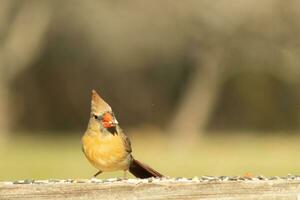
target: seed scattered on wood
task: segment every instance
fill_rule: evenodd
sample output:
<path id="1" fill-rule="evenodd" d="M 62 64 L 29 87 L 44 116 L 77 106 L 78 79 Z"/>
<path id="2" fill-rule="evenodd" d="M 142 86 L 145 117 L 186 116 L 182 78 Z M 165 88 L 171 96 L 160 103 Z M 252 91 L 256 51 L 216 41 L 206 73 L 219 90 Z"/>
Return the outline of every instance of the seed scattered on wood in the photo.
<path id="1" fill-rule="evenodd" d="M 79 183 L 77 184 L 88 183 L 93 183 L 97 184 L 104 183 L 119 183 L 119 182 L 132 184 L 145 183 L 151 183 L 186 182 L 206 182 L 217 181 L 221 182 L 232 181 L 256 181 L 279 180 L 300 180 L 300 175 L 293 175 L 289 174 L 283 177 L 275 176 L 267 177 L 260 175 L 256 177 L 240 176 L 202 176 L 198 177 L 196 176 L 192 178 L 178 177 L 173 177 L 175 178 L 169 177 L 158 178 L 138 179 L 123 179 L 119 178 L 99 179 L 95 178 L 89 179 L 65 179 L 61 180 L 61 179 L 38 180 L 29 179 L 12 181 L 0 181 L 0 185 L 21 184 L 58 184 L 56 183 L 62 184 Z"/>

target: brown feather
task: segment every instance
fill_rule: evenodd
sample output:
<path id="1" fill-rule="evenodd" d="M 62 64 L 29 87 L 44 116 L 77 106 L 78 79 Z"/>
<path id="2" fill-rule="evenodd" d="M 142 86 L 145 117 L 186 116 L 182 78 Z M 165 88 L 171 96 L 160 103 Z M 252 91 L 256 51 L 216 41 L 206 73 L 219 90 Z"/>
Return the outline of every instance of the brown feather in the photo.
<path id="1" fill-rule="evenodd" d="M 129 168 L 130 173 L 132 173 L 135 177 L 140 178 L 148 178 L 153 177 L 157 178 L 159 177 L 163 177 L 163 175 L 158 172 L 145 164 L 144 164 L 133 158 Z"/>
<path id="2" fill-rule="evenodd" d="M 95 90 L 92 90 L 92 94 L 91 107 L 91 113 L 96 115 L 100 115 L 106 112 L 112 111 L 112 110 L 108 103 L 105 102 Z"/>

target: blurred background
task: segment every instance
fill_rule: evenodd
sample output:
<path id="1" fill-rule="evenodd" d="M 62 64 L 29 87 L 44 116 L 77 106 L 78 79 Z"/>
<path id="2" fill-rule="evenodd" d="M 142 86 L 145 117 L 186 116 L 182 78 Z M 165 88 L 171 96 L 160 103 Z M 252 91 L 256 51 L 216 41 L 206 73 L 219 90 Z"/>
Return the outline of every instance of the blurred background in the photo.
<path id="1" fill-rule="evenodd" d="M 64 178 L 89 178 L 97 171 L 87 161 L 81 151 L 80 139 L 86 128 L 89 116 L 91 90 L 95 88 L 112 107 L 122 127 L 131 138 L 134 156 L 168 176 L 230 175 L 282 175 L 300 173 L 299 153 L 300 149 L 300 39 L 300 1 L 296 0 L 243 0 L 185 0 L 146 1 L 130 0 L 75 0 L 71 1 L 45 0 L 1 0 L 0 15 L 0 180 Z M 122 176 L 122 172 L 102 174 L 99 178 Z"/>

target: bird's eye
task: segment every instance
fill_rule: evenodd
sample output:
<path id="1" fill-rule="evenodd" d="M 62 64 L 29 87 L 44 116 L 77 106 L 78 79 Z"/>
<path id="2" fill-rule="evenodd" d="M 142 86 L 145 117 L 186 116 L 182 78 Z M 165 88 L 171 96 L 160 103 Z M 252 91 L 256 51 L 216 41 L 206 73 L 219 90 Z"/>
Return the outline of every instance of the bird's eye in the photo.
<path id="1" fill-rule="evenodd" d="M 100 116 L 94 115 L 93 114 L 94 119 L 99 120 L 100 118 Z"/>

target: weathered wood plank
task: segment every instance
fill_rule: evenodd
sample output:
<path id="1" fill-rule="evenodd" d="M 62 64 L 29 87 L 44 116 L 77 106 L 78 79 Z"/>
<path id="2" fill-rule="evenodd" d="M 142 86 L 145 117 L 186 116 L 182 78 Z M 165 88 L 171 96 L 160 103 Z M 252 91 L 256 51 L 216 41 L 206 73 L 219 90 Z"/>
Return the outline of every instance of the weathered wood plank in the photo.
<path id="1" fill-rule="evenodd" d="M 36 182 L 32 184 L 16 184 L 0 182 L 0 200 L 23 199 L 51 199 L 55 200 L 70 199 L 80 200 L 78 199 L 142 199 L 146 200 L 161 199 L 221 199 L 232 200 L 243 199 L 247 200 L 258 199 L 288 199 L 295 200 L 300 199 L 300 179 L 288 179 L 266 180 L 222 180 L 218 178 L 205 180 L 193 179 L 192 180 L 184 179 L 166 179 L 160 180 L 156 179 L 148 180 L 141 180 L 135 179 L 116 181 L 92 181 L 88 180 L 75 182 L 71 181 Z"/>

